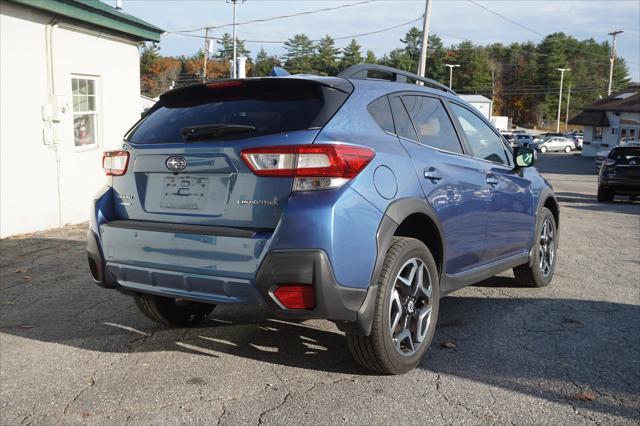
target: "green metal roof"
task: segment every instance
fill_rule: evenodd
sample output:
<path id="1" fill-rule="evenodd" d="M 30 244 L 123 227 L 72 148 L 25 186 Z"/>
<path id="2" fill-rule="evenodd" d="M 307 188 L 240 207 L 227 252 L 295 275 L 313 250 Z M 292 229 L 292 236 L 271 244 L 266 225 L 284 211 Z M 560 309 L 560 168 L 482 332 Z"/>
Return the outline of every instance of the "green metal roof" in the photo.
<path id="1" fill-rule="evenodd" d="M 128 14 L 122 10 L 114 8 L 98 0 L 9 0 L 25 6 L 42 10 L 85 23 L 108 29 L 115 32 L 123 34 L 140 41 L 148 41 L 159 42 L 161 34 L 165 31 L 140 19 Z"/>

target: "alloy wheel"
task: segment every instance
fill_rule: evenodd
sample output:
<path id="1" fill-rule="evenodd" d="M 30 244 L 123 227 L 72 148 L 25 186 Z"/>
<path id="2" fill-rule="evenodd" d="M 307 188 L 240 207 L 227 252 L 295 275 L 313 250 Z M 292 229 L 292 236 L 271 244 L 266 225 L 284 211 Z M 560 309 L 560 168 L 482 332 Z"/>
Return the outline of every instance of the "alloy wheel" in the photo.
<path id="1" fill-rule="evenodd" d="M 551 273 L 555 255 L 555 238 L 553 226 L 550 219 L 546 218 L 543 223 L 540 235 L 539 254 L 539 267 L 542 274 L 546 279 Z"/>
<path id="2" fill-rule="evenodd" d="M 417 258 L 411 258 L 402 266 L 394 282 L 389 310 L 389 327 L 394 347 L 402 356 L 409 356 L 413 354 L 420 348 L 426 337 L 431 323 L 433 307 L 432 287 L 430 274 L 423 261 Z"/>

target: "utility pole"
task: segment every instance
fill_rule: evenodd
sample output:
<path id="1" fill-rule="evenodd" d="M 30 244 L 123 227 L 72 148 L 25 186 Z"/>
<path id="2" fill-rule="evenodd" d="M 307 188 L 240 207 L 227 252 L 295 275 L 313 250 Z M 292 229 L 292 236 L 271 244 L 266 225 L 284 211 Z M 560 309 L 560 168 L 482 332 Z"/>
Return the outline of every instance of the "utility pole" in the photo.
<path id="1" fill-rule="evenodd" d="M 610 57 L 610 68 L 609 79 L 608 92 L 608 96 L 611 95 L 612 89 L 612 81 L 615 58 L 615 54 L 616 40 L 617 35 L 623 33 L 622 29 L 611 32 L 607 34 L 610 35 L 614 38 L 613 39 Z"/>
<path id="2" fill-rule="evenodd" d="M 236 29 L 236 6 L 238 1 L 244 2 L 246 0 L 227 0 L 227 2 L 231 2 L 233 7 L 233 24 L 232 28 L 233 28 L 232 32 L 233 42 L 233 54 L 231 72 L 231 78 L 238 78 L 237 65 L 237 52 Z"/>
<path id="3" fill-rule="evenodd" d="M 203 72 L 203 76 L 202 78 L 203 82 L 206 82 L 207 74 L 207 64 L 209 48 L 208 34 L 209 28 L 205 27 L 204 51 L 204 61 Z"/>
<path id="4" fill-rule="evenodd" d="M 452 89 L 452 80 L 453 68 L 458 67 L 460 67 L 460 65 L 456 64 L 443 64 L 447 67 L 449 67 L 450 73 L 449 71 L 450 76 L 449 81 L 449 89 Z"/>
<path id="5" fill-rule="evenodd" d="M 558 68 L 557 70 L 561 72 L 560 88 L 559 93 L 558 113 L 557 116 L 557 127 L 556 132 L 559 133 L 560 128 L 561 106 L 562 94 L 563 80 L 564 72 L 566 71 L 570 71 L 570 69 L 568 68 Z"/>
<path id="6" fill-rule="evenodd" d="M 567 106 L 565 118 L 565 131 L 569 130 L 568 129 L 568 119 L 570 111 L 570 105 L 571 89 L 571 85 L 569 85 L 568 91 Z"/>
<path id="7" fill-rule="evenodd" d="M 428 46 L 428 42 L 429 30 L 431 14 L 431 0 L 425 0 L 425 11 L 423 23 L 423 37 L 418 70 L 418 75 L 425 78 L 426 68 L 426 62 Z"/>
<path id="8" fill-rule="evenodd" d="M 233 36 L 232 34 L 233 40 L 233 59 L 232 72 L 231 77 L 233 78 L 237 78 L 237 63 L 236 40 L 236 4 L 237 0 L 231 0 L 233 4 L 233 32 L 232 30 Z"/>

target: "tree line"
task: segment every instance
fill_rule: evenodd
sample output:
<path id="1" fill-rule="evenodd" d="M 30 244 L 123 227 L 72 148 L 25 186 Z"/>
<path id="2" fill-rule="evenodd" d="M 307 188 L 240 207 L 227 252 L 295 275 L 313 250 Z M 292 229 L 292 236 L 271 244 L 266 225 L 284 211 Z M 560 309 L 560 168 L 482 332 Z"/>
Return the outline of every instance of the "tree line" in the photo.
<path id="1" fill-rule="evenodd" d="M 456 92 L 480 94 L 493 99 L 493 114 L 510 116 L 515 124 L 542 127 L 556 118 L 560 77 L 559 68 L 572 68 L 565 75 L 563 96 L 565 100 L 571 89 L 570 117 L 575 115 L 580 109 L 607 94 L 609 71 L 609 42 L 599 43 L 592 39 L 581 40 L 560 32 L 547 35 L 540 43 L 529 42 L 508 44 L 496 43 L 482 46 L 467 40 L 446 47 L 437 34 L 429 35 L 427 57 L 426 76 L 444 84 L 449 85 L 449 70 L 444 64 L 461 65 L 454 70 L 452 87 Z M 247 57 L 247 76 L 268 76 L 274 66 L 283 66 L 292 74 L 336 75 L 345 68 L 360 63 L 376 63 L 416 73 L 422 45 L 422 32 L 413 26 L 399 42 L 398 47 L 378 58 L 372 50 L 366 50 L 354 39 L 344 48 L 336 47 L 335 40 L 328 35 L 317 41 L 312 40 L 305 34 L 296 34 L 283 44 L 285 52 L 282 56 L 269 55 L 263 48 L 253 58 L 242 39 L 236 42 L 237 55 Z M 172 87 L 202 81 L 205 52 L 201 50 L 192 56 L 169 57 L 161 56 L 157 47 L 145 44 L 141 52 L 141 86 L 144 94 L 154 97 Z M 233 47 L 233 38 L 225 33 L 217 42 L 218 50 L 207 60 L 206 79 L 229 78 Z M 613 91 L 626 87 L 630 82 L 628 69 L 623 58 L 617 56 L 613 76 Z M 566 113 L 566 102 L 562 114 Z"/>

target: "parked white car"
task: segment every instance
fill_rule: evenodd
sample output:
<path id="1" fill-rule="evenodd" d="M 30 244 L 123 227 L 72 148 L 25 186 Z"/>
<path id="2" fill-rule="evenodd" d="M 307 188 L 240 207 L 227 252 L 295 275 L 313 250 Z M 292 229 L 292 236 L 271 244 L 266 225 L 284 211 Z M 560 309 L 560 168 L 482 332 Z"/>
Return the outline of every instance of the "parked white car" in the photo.
<path id="1" fill-rule="evenodd" d="M 536 149 L 542 153 L 554 151 L 564 151 L 568 153 L 575 149 L 575 145 L 573 141 L 565 137 L 559 136 L 553 136 L 545 139 L 541 141 L 535 142 L 530 145 L 531 147 Z"/>

